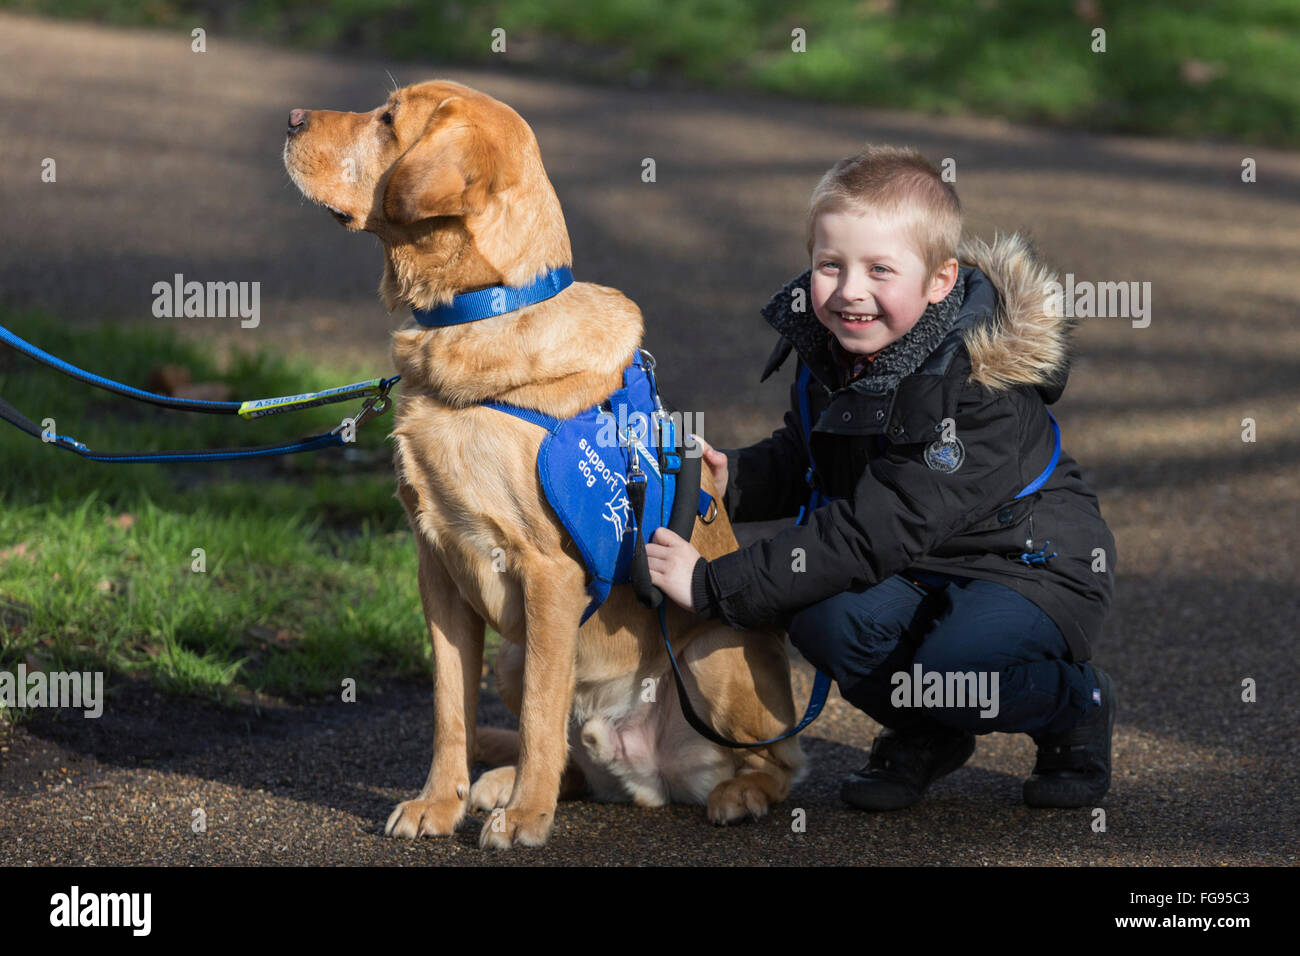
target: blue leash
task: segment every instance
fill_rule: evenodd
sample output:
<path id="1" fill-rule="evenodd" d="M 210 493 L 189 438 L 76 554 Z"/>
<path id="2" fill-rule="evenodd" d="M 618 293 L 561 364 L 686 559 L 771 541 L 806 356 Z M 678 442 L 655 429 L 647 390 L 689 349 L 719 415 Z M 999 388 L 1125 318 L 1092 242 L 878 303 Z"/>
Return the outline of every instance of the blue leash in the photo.
<path id="1" fill-rule="evenodd" d="M 389 390 L 400 380 L 400 376 L 370 380 L 311 393 L 241 402 L 224 402 L 170 397 L 134 388 L 77 367 L 35 346 L 0 325 L 0 341 L 32 359 L 82 382 L 125 397 L 168 408 L 212 414 L 229 414 L 251 419 L 363 397 L 367 399 L 352 424 L 356 428 L 390 408 Z M 345 422 L 328 432 L 278 444 L 202 451 L 170 451 L 146 453 L 93 452 L 85 443 L 65 434 L 47 437 L 44 431 L 5 400 L 0 397 L 0 418 L 35 438 L 93 461 L 119 463 L 215 461 L 294 454 L 345 444 Z"/>
<path id="2" fill-rule="evenodd" d="M 827 699 L 831 685 L 831 678 L 817 670 L 810 700 L 803 716 L 795 726 L 776 737 L 752 742 L 738 742 L 722 736 L 697 715 L 689 701 L 686 687 L 668 637 L 666 625 L 666 602 L 661 604 L 658 609 L 659 620 L 677 688 L 683 714 L 688 723 L 699 733 L 716 744 L 731 748 L 752 748 L 770 745 L 798 734 L 819 716 Z"/>

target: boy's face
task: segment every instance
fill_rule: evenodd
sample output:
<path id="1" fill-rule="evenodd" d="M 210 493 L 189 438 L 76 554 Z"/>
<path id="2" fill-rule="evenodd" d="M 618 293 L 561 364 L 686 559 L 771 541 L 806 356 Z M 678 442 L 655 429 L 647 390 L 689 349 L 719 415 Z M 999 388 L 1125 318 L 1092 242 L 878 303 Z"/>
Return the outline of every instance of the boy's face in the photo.
<path id="1" fill-rule="evenodd" d="M 931 303 L 942 301 L 955 283 L 958 271 L 956 260 L 951 258 L 932 279 L 926 276 L 924 263 L 899 225 L 872 212 L 830 211 L 821 213 L 815 221 L 811 281 L 811 299 L 816 316 L 848 352 L 866 355 L 882 349 L 909 331 Z"/>

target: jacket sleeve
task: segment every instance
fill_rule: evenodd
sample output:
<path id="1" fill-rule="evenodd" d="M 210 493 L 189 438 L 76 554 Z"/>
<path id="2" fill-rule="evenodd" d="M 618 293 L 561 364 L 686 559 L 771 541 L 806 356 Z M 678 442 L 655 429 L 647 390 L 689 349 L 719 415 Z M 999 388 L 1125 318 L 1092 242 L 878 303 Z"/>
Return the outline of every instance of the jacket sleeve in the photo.
<path id="1" fill-rule="evenodd" d="M 728 459 L 728 483 L 723 503 L 731 522 L 761 521 L 794 516 L 809 497 L 810 489 L 805 479 L 808 461 L 798 420 L 793 412 L 788 410 L 785 416 L 785 424 L 768 438 L 746 448 L 731 450 L 721 449 Z"/>
<path id="2" fill-rule="evenodd" d="M 965 385 L 954 416 L 956 434 L 965 454 L 956 470 L 946 474 L 926 464 L 927 442 L 892 445 L 863 471 L 851 498 L 839 499 L 811 513 L 806 525 L 789 527 L 773 537 L 707 562 L 699 601 L 732 627 L 741 629 L 787 619 L 791 613 L 847 590 L 873 586 L 910 565 L 951 535 L 1014 496 L 1021 489 L 1020 420 L 1016 404 L 1006 392 L 993 396 L 977 386 Z"/>

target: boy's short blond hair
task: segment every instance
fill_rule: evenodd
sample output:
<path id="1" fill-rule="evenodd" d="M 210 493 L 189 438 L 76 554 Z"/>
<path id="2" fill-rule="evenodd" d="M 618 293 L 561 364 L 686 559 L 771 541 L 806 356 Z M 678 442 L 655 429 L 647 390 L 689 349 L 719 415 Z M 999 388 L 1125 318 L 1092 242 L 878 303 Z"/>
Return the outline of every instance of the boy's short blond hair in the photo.
<path id="1" fill-rule="evenodd" d="M 943 179 L 938 169 L 913 148 L 870 145 L 860 153 L 837 162 L 821 179 L 812 194 L 807 220 L 807 244 L 810 260 L 813 252 L 815 222 L 820 214 L 833 211 L 862 212 L 869 210 L 887 218 L 897 217 L 925 265 L 927 283 L 945 262 L 956 258 L 962 232 L 962 209 L 955 189 Z"/>

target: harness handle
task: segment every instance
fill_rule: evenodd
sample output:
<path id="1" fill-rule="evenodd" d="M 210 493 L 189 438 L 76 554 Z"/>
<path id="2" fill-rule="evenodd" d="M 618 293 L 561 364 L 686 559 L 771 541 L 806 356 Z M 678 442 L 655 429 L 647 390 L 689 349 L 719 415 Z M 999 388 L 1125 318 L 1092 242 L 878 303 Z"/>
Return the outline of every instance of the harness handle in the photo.
<path id="1" fill-rule="evenodd" d="M 647 477 L 640 468 L 638 460 L 638 449 L 633 445 L 631 449 L 627 487 L 627 493 L 634 517 L 634 540 L 630 571 L 631 582 L 638 599 L 642 604 L 652 609 L 660 607 L 664 598 L 662 591 L 651 583 L 645 539 L 642 531 Z"/>

